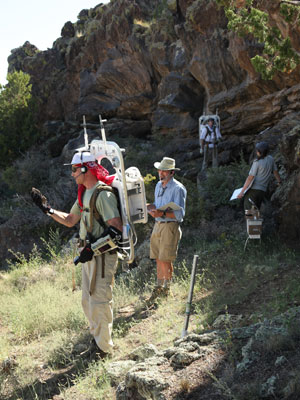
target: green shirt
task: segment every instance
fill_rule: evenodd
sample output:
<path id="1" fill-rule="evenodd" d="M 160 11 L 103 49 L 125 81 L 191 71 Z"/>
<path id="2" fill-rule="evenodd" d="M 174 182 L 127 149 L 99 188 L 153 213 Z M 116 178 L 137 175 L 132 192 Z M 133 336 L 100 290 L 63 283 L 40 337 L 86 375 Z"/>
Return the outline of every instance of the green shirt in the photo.
<path id="1" fill-rule="evenodd" d="M 91 197 L 95 189 L 99 186 L 103 185 L 100 181 L 94 187 L 90 189 L 86 189 L 83 195 L 83 210 L 81 213 L 78 198 L 72 207 L 70 213 L 77 215 L 81 217 L 80 224 L 80 228 L 79 235 L 82 240 L 86 240 L 87 231 L 86 226 L 89 227 L 90 225 L 90 214 L 89 205 Z M 116 196 L 111 192 L 106 190 L 102 190 L 98 195 L 96 201 L 96 206 L 97 210 L 102 217 L 105 222 L 110 219 L 115 218 L 120 216 L 117 205 L 117 201 Z M 98 222 L 94 217 L 93 220 L 93 226 L 91 234 L 96 239 L 98 239 L 102 233 L 104 229 Z"/>

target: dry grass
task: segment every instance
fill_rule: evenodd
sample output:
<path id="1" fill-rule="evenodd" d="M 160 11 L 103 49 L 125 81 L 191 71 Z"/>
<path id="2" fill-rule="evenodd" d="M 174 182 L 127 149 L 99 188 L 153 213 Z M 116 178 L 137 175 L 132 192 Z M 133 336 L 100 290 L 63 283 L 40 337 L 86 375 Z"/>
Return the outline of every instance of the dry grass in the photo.
<path id="1" fill-rule="evenodd" d="M 191 384 L 188 378 L 182 378 L 179 383 L 180 391 L 182 394 L 186 394 L 190 392 L 191 386 Z"/>

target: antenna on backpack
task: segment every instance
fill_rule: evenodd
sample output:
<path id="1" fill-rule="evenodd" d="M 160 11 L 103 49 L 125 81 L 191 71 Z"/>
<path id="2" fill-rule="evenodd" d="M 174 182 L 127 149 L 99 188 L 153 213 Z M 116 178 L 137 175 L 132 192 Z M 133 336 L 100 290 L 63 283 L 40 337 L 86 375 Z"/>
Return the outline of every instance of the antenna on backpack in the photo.
<path id="1" fill-rule="evenodd" d="M 88 136 L 86 126 L 86 122 L 85 115 L 83 115 L 83 120 L 84 136 L 85 150 L 88 150 L 89 148 L 88 140 Z"/>
<path id="2" fill-rule="evenodd" d="M 104 143 L 105 148 L 106 146 L 106 136 L 103 122 L 107 122 L 107 120 L 106 119 L 102 119 L 100 114 L 99 117 L 101 131 L 102 139 Z"/>

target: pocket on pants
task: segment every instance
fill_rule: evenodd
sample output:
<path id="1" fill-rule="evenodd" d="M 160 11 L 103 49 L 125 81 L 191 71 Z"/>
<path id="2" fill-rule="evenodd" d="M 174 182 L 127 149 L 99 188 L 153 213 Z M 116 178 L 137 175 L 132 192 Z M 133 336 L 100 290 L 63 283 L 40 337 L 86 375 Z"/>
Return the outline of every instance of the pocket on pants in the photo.
<path id="1" fill-rule="evenodd" d="M 91 296 L 91 299 L 93 303 L 110 303 L 112 300 L 112 286 L 104 280 L 103 281 L 100 285 L 96 285 L 94 290 Z"/>

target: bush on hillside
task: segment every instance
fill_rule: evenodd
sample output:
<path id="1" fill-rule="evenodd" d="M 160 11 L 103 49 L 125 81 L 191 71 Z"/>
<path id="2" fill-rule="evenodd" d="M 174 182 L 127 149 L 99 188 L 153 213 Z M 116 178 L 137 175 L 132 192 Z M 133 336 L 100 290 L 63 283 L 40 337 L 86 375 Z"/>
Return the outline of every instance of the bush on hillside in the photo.
<path id="1" fill-rule="evenodd" d="M 235 205 L 236 202 L 229 203 L 229 200 L 234 190 L 235 189 L 243 186 L 244 183 L 249 171 L 249 166 L 242 157 L 241 160 L 242 161 L 233 163 L 227 166 L 221 166 L 217 168 L 211 168 L 207 170 L 207 179 L 203 182 L 203 186 L 205 191 L 208 195 L 211 204 L 215 206 L 228 205 Z"/>
<path id="2" fill-rule="evenodd" d="M 185 177 L 179 177 L 178 179 L 185 187 L 187 191 L 186 207 L 186 211 L 184 219 L 184 225 L 189 226 L 193 226 L 198 227 L 202 219 L 209 218 L 209 211 L 206 207 L 206 202 L 204 198 L 200 196 L 196 183 L 189 179 Z"/>
<path id="3" fill-rule="evenodd" d="M 3 88 L 0 84 L 0 165 L 4 166 L 8 164 L 16 158 L 23 154 L 37 140 L 38 136 L 35 119 L 36 103 L 32 96 L 31 91 L 30 76 L 19 70 L 7 75 L 7 83 Z"/>
<path id="4" fill-rule="evenodd" d="M 23 194 L 28 193 L 32 187 L 49 187 L 57 182 L 62 168 L 60 165 L 54 164 L 50 156 L 42 151 L 35 151 L 35 150 L 26 153 L 23 157 L 18 158 L 15 162 L 4 170 L 2 176 L 3 181 L 7 184 L 9 189 L 14 193 Z"/>
<path id="5" fill-rule="evenodd" d="M 48 199 L 53 208 L 69 211 L 76 198 L 76 185 L 70 175 L 70 169 L 62 165 L 57 159 L 53 159 L 47 152 L 41 149 L 37 150 L 28 151 L 24 157 L 19 158 L 2 172 L 0 176 L 0 195 L 1 199 L 0 208 L 0 215 L 3 222 L 14 216 L 16 221 L 20 221 L 19 213 L 27 220 L 32 222 L 27 226 L 36 226 L 40 222 L 46 228 L 43 213 L 35 206 L 30 197 L 30 192 L 32 187 L 38 188 Z M 27 225 L 23 225 L 24 230 Z"/>

